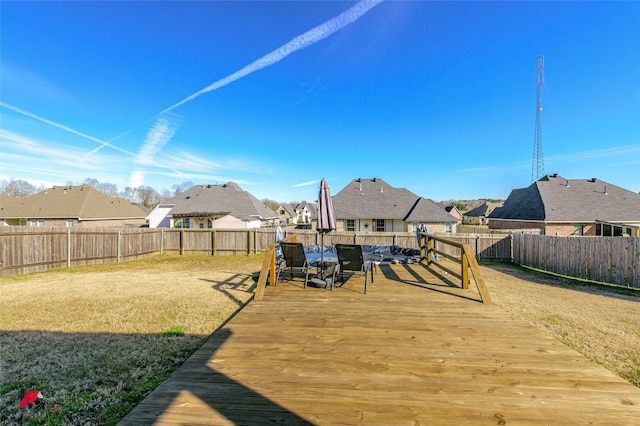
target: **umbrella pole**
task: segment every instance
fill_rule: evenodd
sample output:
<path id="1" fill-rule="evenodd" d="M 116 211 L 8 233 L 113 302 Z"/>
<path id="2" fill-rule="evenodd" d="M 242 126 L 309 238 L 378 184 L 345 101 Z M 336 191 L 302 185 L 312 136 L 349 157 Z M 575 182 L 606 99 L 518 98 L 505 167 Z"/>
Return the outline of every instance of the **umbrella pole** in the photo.
<path id="1" fill-rule="evenodd" d="M 320 277 L 323 281 L 325 279 L 324 274 L 324 233 L 321 233 L 321 253 L 320 272 Z"/>

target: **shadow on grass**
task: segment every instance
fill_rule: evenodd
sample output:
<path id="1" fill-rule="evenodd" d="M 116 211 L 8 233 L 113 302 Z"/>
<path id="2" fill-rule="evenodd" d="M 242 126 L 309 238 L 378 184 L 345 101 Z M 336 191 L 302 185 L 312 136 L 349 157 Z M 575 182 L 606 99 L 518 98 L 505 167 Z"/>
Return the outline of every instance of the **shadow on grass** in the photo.
<path id="1" fill-rule="evenodd" d="M 240 310 L 247 302 L 246 300 L 239 299 L 234 293 L 238 292 L 252 295 L 257 285 L 254 274 L 238 273 L 229 272 L 234 275 L 232 275 L 228 278 L 222 281 L 218 281 L 205 278 L 200 278 L 201 281 L 213 283 L 212 288 L 226 295 L 232 301 L 240 306 Z"/>
<path id="2" fill-rule="evenodd" d="M 0 330 L 0 424 L 42 425 L 85 424 L 108 425 L 150 424 L 165 414 L 177 398 L 184 398 L 186 393 L 191 400 L 198 400 L 210 410 L 205 422 L 216 412 L 222 422 L 241 424 L 266 422 L 304 425 L 310 423 L 262 395 L 218 371 L 207 363 L 232 334 L 224 327 L 246 304 L 256 285 L 250 274 L 237 273 L 223 281 L 205 280 L 212 283 L 212 288 L 224 294 L 238 306 L 235 312 L 210 335 L 171 333 L 70 333 L 40 330 Z M 22 409 L 18 407 L 23 390 L 40 390 L 44 398 Z M 178 423 L 186 423 L 203 410 L 186 410 Z M 239 408 L 239 401 L 244 401 L 244 408 Z M 245 298 L 237 292 L 247 293 Z"/>
<path id="3" fill-rule="evenodd" d="M 542 271 L 535 270 L 523 267 L 516 264 L 505 262 L 482 262 L 480 266 L 520 279 L 533 283 L 598 295 L 626 300 L 634 299 L 640 302 L 640 289 L 628 288 L 619 286 L 576 279 L 560 276 Z M 489 280 L 488 285 L 492 284 Z"/>
<path id="4" fill-rule="evenodd" d="M 170 408 L 178 407 L 178 417 L 172 419 L 180 424 L 204 422 L 209 424 L 216 414 L 220 419 L 217 423 L 250 424 L 282 424 L 303 425 L 312 424 L 257 392 L 218 371 L 208 363 L 231 336 L 231 330 L 222 328 L 207 340 L 206 336 L 190 335 L 165 337 L 157 334 L 73 333 L 34 331 L 0 331 L 0 364 L 2 368 L 0 386 L 0 425 L 43 425 L 87 424 L 102 425 L 144 425 L 151 424 L 169 412 Z M 23 390 L 39 390 L 43 397 L 23 408 L 19 408 Z M 189 398 L 190 408 L 180 408 L 183 398 Z M 200 405 L 208 408 L 205 416 Z"/>

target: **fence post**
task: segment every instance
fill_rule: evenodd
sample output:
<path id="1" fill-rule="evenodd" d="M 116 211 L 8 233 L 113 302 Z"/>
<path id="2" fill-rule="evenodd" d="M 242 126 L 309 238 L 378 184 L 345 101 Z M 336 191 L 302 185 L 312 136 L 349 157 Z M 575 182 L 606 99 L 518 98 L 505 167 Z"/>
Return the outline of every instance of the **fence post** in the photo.
<path id="1" fill-rule="evenodd" d="M 180 255 L 183 255 L 184 253 L 184 229 L 181 229 L 180 232 L 179 237 L 180 235 L 179 242 L 179 251 Z"/>
<path id="2" fill-rule="evenodd" d="M 479 251 L 478 247 L 479 243 L 479 235 L 476 235 L 475 246 L 475 255 L 476 259 L 479 259 Z"/>
<path id="3" fill-rule="evenodd" d="M 67 229 L 67 267 L 70 268 L 71 268 L 71 228 Z"/>
<path id="4" fill-rule="evenodd" d="M 161 228 L 161 235 L 160 250 L 160 254 L 164 254 L 164 228 Z"/>
<path id="5" fill-rule="evenodd" d="M 117 236 L 117 263 L 120 263 L 121 259 L 121 248 L 122 236 L 122 232 L 123 231 L 119 230 Z"/>

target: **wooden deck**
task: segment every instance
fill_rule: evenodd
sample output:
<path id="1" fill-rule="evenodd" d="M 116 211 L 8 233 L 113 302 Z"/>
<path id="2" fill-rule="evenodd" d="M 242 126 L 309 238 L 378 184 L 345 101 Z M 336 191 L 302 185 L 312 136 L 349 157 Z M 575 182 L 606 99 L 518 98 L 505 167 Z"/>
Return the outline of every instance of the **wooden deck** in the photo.
<path id="1" fill-rule="evenodd" d="M 312 288 L 302 289 L 302 281 L 281 282 L 266 289 L 264 300 L 251 302 L 123 420 L 121 425 L 172 424 L 258 425 L 269 424 L 413 425 L 450 424 L 567 424 L 638 425 L 640 420 L 640 390 L 540 330 L 507 314 L 500 306 L 481 304 L 477 291 L 457 288 L 422 265 L 381 265 L 364 296 L 362 278 L 356 276 L 334 291 Z"/>

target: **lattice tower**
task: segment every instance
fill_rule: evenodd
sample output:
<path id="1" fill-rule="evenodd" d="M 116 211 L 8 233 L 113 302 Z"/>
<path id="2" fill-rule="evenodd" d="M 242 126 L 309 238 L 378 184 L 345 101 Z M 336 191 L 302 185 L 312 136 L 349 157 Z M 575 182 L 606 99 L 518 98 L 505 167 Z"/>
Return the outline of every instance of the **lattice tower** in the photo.
<path id="1" fill-rule="evenodd" d="M 544 158 L 544 148 L 542 126 L 542 87 L 544 80 L 544 63 L 543 56 L 537 56 L 537 68 L 536 105 L 536 116 L 533 157 L 532 172 L 532 182 L 536 181 L 545 175 Z"/>

